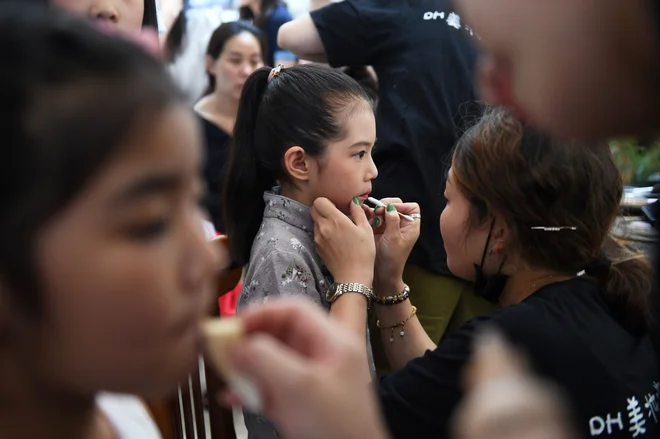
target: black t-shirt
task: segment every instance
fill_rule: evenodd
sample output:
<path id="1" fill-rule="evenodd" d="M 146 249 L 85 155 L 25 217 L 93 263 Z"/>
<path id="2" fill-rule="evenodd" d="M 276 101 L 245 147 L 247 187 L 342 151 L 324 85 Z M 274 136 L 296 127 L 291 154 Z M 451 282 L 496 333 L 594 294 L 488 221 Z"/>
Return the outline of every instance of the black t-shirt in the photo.
<path id="1" fill-rule="evenodd" d="M 198 115 L 202 123 L 205 145 L 204 178 L 207 188 L 204 204 L 209 213 L 217 232 L 224 232 L 224 220 L 222 206 L 222 190 L 225 177 L 227 163 L 229 159 L 230 136 L 215 124 L 204 118 Z"/>
<path id="2" fill-rule="evenodd" d="M 582 437 L 597 436 L 605 438 L 657 437 L 660 433 L 659 422 L 660 375 L 656 356 L 648 336 L 641 338 L 633 337 L 614 320 L 596 285 L 587 279 L 577 278 L 546 286 L 520 304 L 504 308 L 489 316 L 474 319 L 442 341 L 436 350 L 410 362 L 406 367 L 380 380 L 379 389 L 384 414 L 394 438 L 449 438 L 449 417 L 463 393 L 460 388 L 464 366 L 470 357 L 475 331 L 483 325 L 493 324 L 527 355 L 536 373 L 561 385 L 571 403 L 573 416 Z M 638 426 L 640 435 L 633 435 Z"/>
<path id="3" fill-rule="evenodd" d="M 380 173 L 373 186 L 374 197 L 397 196 L 407 201 L 415 201 L 420 204 L 423 216 L 420 237 L 409 261 L 438 273 L 450 275 L 438 224 L 440 214 L 445 205 L 444 192 L 445 173 L 450 161 L 450 152 L 467 120 L 476 108 L 473 75 L 476 53 L 471 44 L 470 32 L 451 8 L 448 0 L 419 1 L 389 0 L 345 0 L 311 12 L 311 17 L 320 35 L 330 64 L 335 67 L 343 66 L 372 65 L 376 72 L 381 86 L 377 114 L 377 143 L 373 157 Z"/>

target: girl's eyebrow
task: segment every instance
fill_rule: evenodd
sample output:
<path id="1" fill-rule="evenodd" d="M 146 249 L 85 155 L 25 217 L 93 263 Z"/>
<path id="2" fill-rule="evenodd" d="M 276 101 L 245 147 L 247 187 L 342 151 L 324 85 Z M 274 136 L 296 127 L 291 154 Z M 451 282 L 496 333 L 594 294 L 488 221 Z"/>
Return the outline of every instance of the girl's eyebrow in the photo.
<path id="1" fill-rule="evenodd" d="M 349 148 L 364 147 L 368 147 L 372 146 L 372 143 L 367 141 L 360 141 L 350 146 Z"/>
<path id="2" fill-rule="evenodd" d="M 178 187 L 182 184 L 182 180 L 180 176 L 172 172 L 163 172 L 144 176 L 132 182 L 125 187 L 115 199 L 115 203 L 120 204 L 126 204 L 150 196 L 168 192 Z"/>

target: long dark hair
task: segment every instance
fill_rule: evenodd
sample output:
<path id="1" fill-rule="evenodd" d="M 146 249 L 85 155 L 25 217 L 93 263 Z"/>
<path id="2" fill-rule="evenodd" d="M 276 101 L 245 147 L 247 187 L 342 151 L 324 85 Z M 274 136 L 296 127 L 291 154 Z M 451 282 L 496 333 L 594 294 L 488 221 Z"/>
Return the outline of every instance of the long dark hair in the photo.
<path id="1" fill-rule="evenodd" d="M 158 61 L 131 42 L 96 31 L 87 21 L 78 19 L 54 8 L 14 4 L 0 9 L 0 104 L 3 116 L 0 120 L 3 158 L 0 165 L 0 287 L 14 297 L 18 305 L 33 313 L 41 310 L 41 285 L 37 270 L 34 251 L 39 234 L 47 223 L 83 190 L 87 182 L 112 155 L 116 153 L 142 114 L 152 115 L 183 99 Z"/>
<path id="2" fill-rule="evenodd" d="M 248 6 L 239 7 L 239 16 L 241 20 L 248 20 L 253 21 L 254 25 L 263 30 L 265 30 L 267 24 L 270 20 L 278 6 L 281 4 L 287 4 L 280 0 L 261 0 L 260 5 L 260 12 L 257 16 Z"/>
<path id="3" fill-rule="evenodd" d="M 159 29 L 156 1 L 158 0 L 144 0 L 144 12 L 142 24 L 142 27 L 151 27 L 157 30 Z"/>
<path id="4" fill-rule="evenodd" d="M 287 149 L 295 145 L 302 147 L 310 156 L 319 156 L 323 154 L 328 143 L 342 138 L 344 121 L 361 101 L 373 108 L 373 102 L 363 88 L 354 80 L 340 71 L 317 65 L 302 65 L 283 70 L 269 82 L 270 68 L 264 67 L 254 72 L 248 79 L 243 89 L 233 135 L 227 179 L 224 185 L 225 224 L 233 259 L 242 266 L 249 261 L 251 247 L 263 217 L 264 207 L 263 192 L 275 185 L 276 181 L 285 182 L 289 179 L 283 167 L 282 159 Z"/>
<path id="5" fill-rule="evenodd" d="M 183 50 L 183 45 L 184 39 L 187 33 L 187 27 L 186 10 L 182 9 L 177 16 L 171 26 L 168 32 L 164 45 L 165 59 L 166 57 L 167 62 L 172 63 L 176 60 Z"/>
<path id="6" fill-rule="evenodd" d="M 475 226 L 487 221 L 495 213 L 502 215 L 512 234 L 512 252 L 526 264 L 575 275 L 582 270 L 600 285 L 603 296 L 624 327 L 638 335 L 647 331 L 649 297 L 652 284 L 652 270 L 646 258 L 627 249 L 608 234 L 618 212 L 623 190 L 622 179 L 607 143 L 590 144 L 554 139 L 521 122 L 506 110 L 495 109 L 488 112 L 460 138 L 453 154 L 452 171 L 460 190 L 471 203 L 470 224 Z M 570 226 L 576 230 L 557 232 L 536 231 L 535 226 L 557 227 Z"/>
<path id="7" fill-rule="evenodd" d="M 253 35 L 259 42 L 263 58 L 267 52 L 267 44 L 266 35 L 258 28 L 246 21 L 235 21 L 221 24 L 213 33 L 207 46 L 206 55 L 216 60 L 221 56 L 227 42 L 235 36 L 243 32 L 247 32 Z M 216 82 L 215 76 L 207 72 L 209 83 L 204 95 L 208 95 L 215 90 Z"/>

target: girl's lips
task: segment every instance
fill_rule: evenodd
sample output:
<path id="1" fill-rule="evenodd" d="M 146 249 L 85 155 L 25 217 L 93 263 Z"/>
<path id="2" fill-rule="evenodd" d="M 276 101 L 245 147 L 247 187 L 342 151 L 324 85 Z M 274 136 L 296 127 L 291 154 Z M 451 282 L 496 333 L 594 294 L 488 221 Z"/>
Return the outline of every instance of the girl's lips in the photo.
<path id="1" fill-rule="evenodd" d="M 368 198 L 371 193 L 371 191 L 368 192 L 360 195 L 359 194 L 358 198 Z"/>

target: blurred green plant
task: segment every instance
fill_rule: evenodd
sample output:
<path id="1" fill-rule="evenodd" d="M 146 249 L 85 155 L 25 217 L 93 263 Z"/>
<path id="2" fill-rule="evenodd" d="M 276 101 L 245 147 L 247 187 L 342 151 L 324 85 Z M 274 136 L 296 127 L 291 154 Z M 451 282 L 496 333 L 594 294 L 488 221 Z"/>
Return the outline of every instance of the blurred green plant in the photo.
<path id="1" fill-rule="evenodd" d="M 655 141 L 649 146 L 640 145 L 637 139 L 620 139 L 611 141 L 609 145 L 614 157 L 614 160 L 622 175 L 623 181 L 625 185 L 638 185 L 660 181 L 660 141 Z"/>

